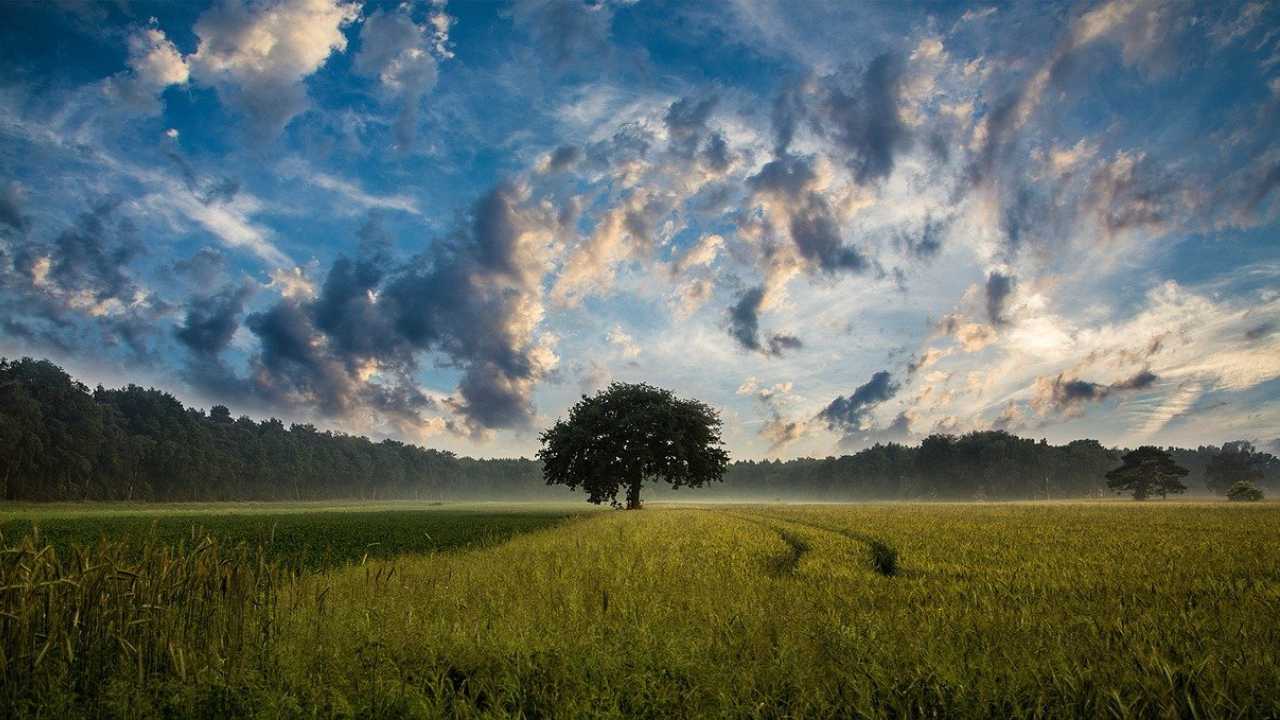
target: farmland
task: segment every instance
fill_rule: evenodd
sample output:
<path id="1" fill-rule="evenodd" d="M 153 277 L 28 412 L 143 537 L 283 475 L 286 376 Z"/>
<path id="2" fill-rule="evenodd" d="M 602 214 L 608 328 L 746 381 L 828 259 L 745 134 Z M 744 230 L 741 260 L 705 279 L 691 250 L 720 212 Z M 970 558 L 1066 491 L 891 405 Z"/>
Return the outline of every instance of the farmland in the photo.
<path id="1" fill-rule="evenodd" d="M 573 508 L 459 508 L 238 510 L 200 513 L 165 512 L 161 533 L 144 543 L 79 549 L 65 539 L 52 552 L 4 531 L 9 549 L 0 563 L 3 700 L 9 715 L 203 716 L 336 717 L 849 717 L 1275 717 L 1280 708 L 1280 507 L 1274 503 L 1102 503 L 651 506 L 639 512 L 566 513 Z M 259 542 L 264 527 L 330 523 L 312 537 L 342 535 L 331 528 L 367 524 L 389 511 L 395 525 L 472 527 L 471 541 L 368 555 L 355 552 L 367 534 L 343 542 L 345 562 L 315 562 L 315 542 L 304 543 L 305 573 L 280 548 L 264 553 Z M 109 535 L 110 513 L 67 509 L 19 511 L 0 528 L 33 520 L 70 539 L 76 523 L 92 523 L 94 536 Z M 193 518 L 213 539 L 190 534 Z"/>

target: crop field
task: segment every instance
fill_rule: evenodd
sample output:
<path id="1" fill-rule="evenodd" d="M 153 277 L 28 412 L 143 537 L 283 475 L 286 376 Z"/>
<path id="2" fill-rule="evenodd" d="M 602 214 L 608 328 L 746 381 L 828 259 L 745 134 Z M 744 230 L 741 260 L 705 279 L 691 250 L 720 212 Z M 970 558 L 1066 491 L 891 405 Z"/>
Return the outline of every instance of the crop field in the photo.
<path id="1" fill-rule="evenodd" d="M 236 519 L 235 545 L 188 531 L 176 550 L 169 535 L 128 548 L 105 544 L 50 548 L 4 531 L 8 547 L 0 557 L 0 701 L 6 717 L 1280 717 L 1280 505 L 1227 503 L 879 504 L 654 506 L 635 512 L 467 509 L 474 527 L 497 521 L 504 541 L 462 544 L 447 552 L 405 544 L 403 552 L 285 569 L 286 554 L 262 549 L 237 528 L 291 513 Z M 332 529 L 369 521 L 370 510 L 291 514 Z M 444 507 L 395 516 L 397 525 L 467 520 L 465 512 Z M 67 514 L 58 521 L 105 527 L 101 513 Z"/>
<path id="2" fill-rule="evenodd" d="M 500 542 L 516 534 L 549 526 L 586 511 L 579 505 L 450 505 L 410 503 L 339 506 L 310 503 L 287 504 L 221 503 L 192 506 L 173 505 L 152 509 L 145 506 L 27 506 L 0 514 L 0 536 L 13 541 L 38 528 L 40 543 L 65 551 L 76 545 L 90 546 L 104 540 L 121 544 L 126 554 L 151 546 L 184 544 L 191 546 L 208 536 L 226 548 L 242 544 L 262 549 L 267 557 L 283 564 L 311 569 L 362 560 L 455 549 L 461 547 Z"/>

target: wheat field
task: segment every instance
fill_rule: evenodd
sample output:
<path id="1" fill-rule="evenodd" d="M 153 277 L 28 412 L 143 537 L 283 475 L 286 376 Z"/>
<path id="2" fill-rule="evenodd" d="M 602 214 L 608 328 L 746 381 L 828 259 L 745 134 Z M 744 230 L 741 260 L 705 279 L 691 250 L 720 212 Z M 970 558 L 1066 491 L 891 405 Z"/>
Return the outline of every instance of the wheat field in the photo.
<path id="1" fill-rule="evenodd" d="M 495 542 L 383 558 L 365 557 L 306 571 L 248 542 L 232 544 L 209 537 L 128 550 L 119 544 L 52 548 L 34 537 L 8 538 L 0 568 L 0 696 L 10 716 L 221 717 L 1280 717 L 1280 505 L 1098 503 L 651 506 L 639 512 L 587 512 Z"/>

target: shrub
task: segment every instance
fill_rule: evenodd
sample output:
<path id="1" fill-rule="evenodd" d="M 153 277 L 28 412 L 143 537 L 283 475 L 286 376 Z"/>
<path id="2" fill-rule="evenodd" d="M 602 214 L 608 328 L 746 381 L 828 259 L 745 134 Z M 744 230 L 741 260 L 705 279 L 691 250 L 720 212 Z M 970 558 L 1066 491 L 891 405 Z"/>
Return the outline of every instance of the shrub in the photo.
<path id="1" fill-rule="evenodd" d="M 1252 502 L 1262 500 L 1264 496 L 1263 491 L 1247 481 L 1240 480 L 1236 482 L 1228 489 L 1227 494 L 1228 499 L 1232 501 L 1241 501 Z"/>

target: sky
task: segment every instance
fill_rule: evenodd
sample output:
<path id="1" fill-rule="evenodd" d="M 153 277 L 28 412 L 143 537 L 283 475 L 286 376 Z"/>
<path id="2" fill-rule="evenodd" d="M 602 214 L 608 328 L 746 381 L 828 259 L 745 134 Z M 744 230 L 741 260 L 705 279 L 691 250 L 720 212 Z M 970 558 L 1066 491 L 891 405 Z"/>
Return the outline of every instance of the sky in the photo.
<path id="1" fill-rule="evenodd" d="M 594 0 L 453 1 L 232 0 L 161 2 L 2 2 L 0 10 L 0 355 L 48 357 L 88 383 L 156 385 L 189 403 L 484 456 L 531 455 L 541 432 L 581 397 L 617 381 L 655 384 L 718 407 L 734 458 L 828 456 L 883 442 L 995 428 L 1056 443 L 1089 436 L 1109 445 L 1198 445 L 1245 439 L 1280 450 L 1280 5 L 1254 2 L 943 3 Z"/>

